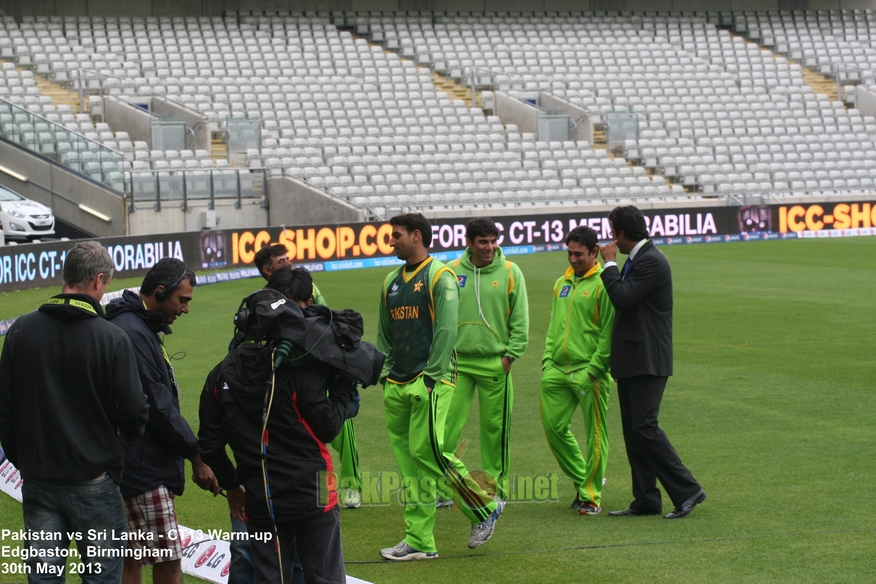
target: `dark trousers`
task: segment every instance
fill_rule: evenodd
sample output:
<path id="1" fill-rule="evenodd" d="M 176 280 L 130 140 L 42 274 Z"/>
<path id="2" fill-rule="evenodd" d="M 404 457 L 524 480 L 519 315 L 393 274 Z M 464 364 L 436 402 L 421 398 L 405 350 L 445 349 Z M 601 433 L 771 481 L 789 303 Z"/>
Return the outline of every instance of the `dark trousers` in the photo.
<path id="1" fill-rule="evenodd" d="M 701 486 L 683 464 L 668 438 L 658 425 L 658 416 L 660 405 L 668 377 L 644 375 L 622 379 L 618 379 L 618 397 L 627 456 L 631 467 L 634 501 L 630 504 L 630 508 L 643 513 L 658 513 L 662 511 L 662 501 L 660 492 L 656 485 L 658 478 L 676 508 L 701 490 Z"/>
<path id="2" fill-rule="evenodd" d="M 293 570 L 293 560 L 297 551 L 304 573 L 304 579 L 307 584 L 345 584 L 346 580 L 341 540 L 339 511 L 337 507 L 327 512 L 304 519 L 277 524 L 275 533 L 273 525 L 265 524 L 246 523 L 250 534 L 251 550 L 255 573 L 254 584 L 288 584 L 292 582 Z M 275 538 L 264 542 L 264 538 L 256 539 L 252 536 L 266 533 L 275 534 Z M 282 578 L 280 571 L 280 563 L 282 563 Z"/>
<path id="3" fill-rule="evenodd" d="M 250 539 L 233 539 L 230 543 L 231 562 L 228 577 L 228 584 L 254 584 L 254 569 Z M 294 574 L 291 580 L 291 584 L 305 584 L 302 567 L 296 554 L 293 562 Z M 232 532 L 236 533 L 248 533 L 247 523 L 231 517 Z"/>

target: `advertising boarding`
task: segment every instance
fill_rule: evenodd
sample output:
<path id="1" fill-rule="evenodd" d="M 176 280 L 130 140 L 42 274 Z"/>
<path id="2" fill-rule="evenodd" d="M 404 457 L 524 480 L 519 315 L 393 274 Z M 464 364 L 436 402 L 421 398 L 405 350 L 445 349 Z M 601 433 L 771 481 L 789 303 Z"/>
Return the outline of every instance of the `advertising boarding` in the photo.
<path id="1" fill-rule="evenodd" d="M 102 238 L 115 264 L 115 277 L 141 276 L 162 257 L 176 257 L 196 270 L 217 270 L 251 267 L 256 253 L 263 246 L 277 243 L 285 245 L 292 260 L 314 271 L 346 270 L 398 264 L 389 244 L 391 228 L 388 222 L 342 224 L 204 231 L 148 236 Z M 838 202 L 805 204 L 644 210 L 650 234 L 657 244 L 706 243 L 766 239 L 868 235 L 876 234 L 876 203 L 870 202 Z M 508 255 L 561 250 L 569 230 L 584 224 L 597 231 L 601 240 L 611 239 L 607 211 L 494 217 L 500 230 L 499 242 Z M 70 241 L 0 247 L 0 292 L 61 284 L 64 257 Z M 449 259 L 465 247 L 465 227 L 470 218 L 433 219 L 432 253 L 441 259 Z"/>

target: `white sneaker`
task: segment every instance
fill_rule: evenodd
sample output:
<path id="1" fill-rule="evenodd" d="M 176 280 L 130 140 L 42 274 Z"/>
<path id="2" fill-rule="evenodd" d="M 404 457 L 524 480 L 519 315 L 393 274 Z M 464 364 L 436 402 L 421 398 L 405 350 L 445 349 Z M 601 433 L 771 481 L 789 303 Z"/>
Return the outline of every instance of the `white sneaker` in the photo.
<path id="1" fill-rule="evenodd" d="M 436 507 L 440 508 L 441 507 L 448 507 L 453 505 L 453 500 L 451 499 L 444 499 L 444 498 L 440 496 L 436 496 Z"/>
<path id="2" fill-rule="evenodd" d="M 469 548 L 474 549 L 485 544 L 492 536 L 495 526 L 505 507 L 505 502 L 501 500 L 497 500 L 497 507 L 483 523 L 472 526 L 470 538 L 468 545 Z"/>
<path id="3" fill-rule="evenodd" d="M 342 506 L 346 508 L 353 509 L 359 508 L 361 505 L 361 492 L 355 489 L 349 488 L 339 490 L 339 500 Z"/>
<path id="4" fill-rule="evenodd" d="M 405 561 L 427 559 L 434 559 L 438 557 L 438 552 L 420 552 L 411 547 L 403 541 L 391 548 L 385 548 L 381 550 L 380 555 L 386 559 L 396 561 Z"/>

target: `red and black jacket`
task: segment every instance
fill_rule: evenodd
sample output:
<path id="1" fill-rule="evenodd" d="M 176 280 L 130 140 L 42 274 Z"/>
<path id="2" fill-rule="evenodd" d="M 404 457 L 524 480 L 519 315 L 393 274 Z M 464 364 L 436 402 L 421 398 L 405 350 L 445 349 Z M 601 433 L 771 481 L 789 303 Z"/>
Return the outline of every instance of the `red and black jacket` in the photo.
<path id="1" fill-rule="evenodd" d="M 326 377 L 310 366 L 281 366 L 277 372 L 266 432 L 262 433 L 267 394 L 272 390 L 271 348 L 263 345 L 244 344 L 233 350 L 208 376 L 200 401 L 199 449 L 202 460 L 212 468 L 221 486 L 228 491 L 242 484 L 246 490 L 246 510 L 249 521 L 263 524 L 272 520 L 266 500 L 265 474 L 269 483 L 275 522 L 281 522 L 304 518 L 328 511 L 337 505 L 332 461 L 326 445 L 339 434 L 346 419 L 354 385 L 336 376 Z M 237 464 L 236 469 L 226 454 L 225 444 L 230 446 Z M 262 468 L 262 452 L 263 440 L 266 444 L 266 474 Z"/>

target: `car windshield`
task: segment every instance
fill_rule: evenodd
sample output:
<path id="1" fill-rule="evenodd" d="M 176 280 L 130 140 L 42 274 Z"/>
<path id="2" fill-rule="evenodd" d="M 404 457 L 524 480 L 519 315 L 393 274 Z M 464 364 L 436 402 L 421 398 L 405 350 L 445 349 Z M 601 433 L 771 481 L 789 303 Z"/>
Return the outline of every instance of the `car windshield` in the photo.
<path id="1" fill-rule="evenodd" d="M 21 196 L 15 193 L 4 188 L 0 187 L 0 201 L 18 201 L 25 200 Z"/>

